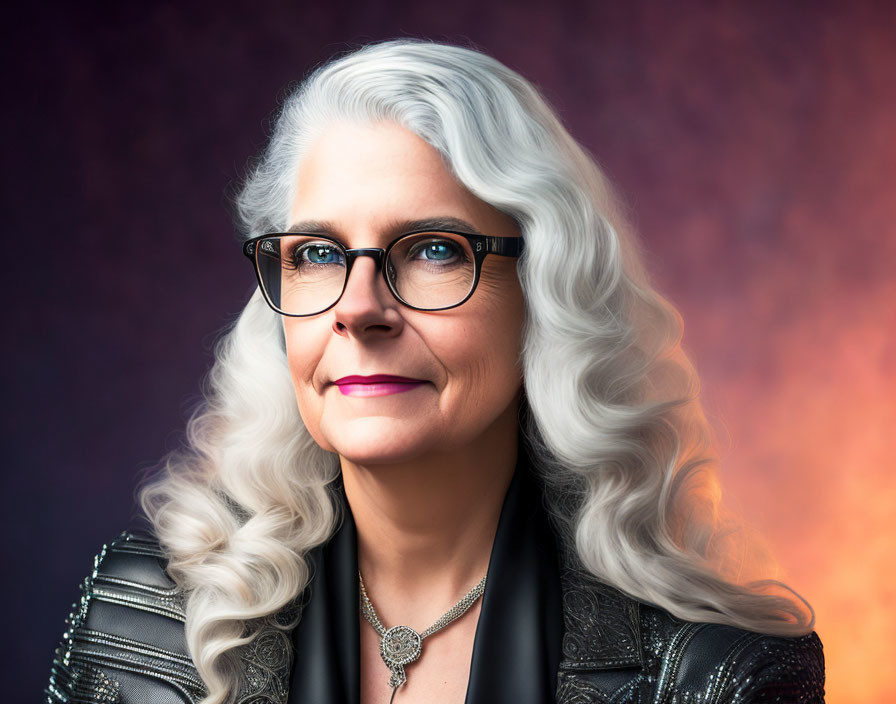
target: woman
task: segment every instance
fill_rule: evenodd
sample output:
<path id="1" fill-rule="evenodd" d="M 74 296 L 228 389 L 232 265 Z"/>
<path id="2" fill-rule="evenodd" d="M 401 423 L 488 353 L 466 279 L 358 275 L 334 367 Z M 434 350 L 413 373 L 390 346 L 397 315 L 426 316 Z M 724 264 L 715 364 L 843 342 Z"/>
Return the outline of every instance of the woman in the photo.
<path id="1" fill-rule="evenodd" d="M 467 49 L 411 39 L 371 45 L 318 68 L 285 102 L 269 145 L 239 197 L 238 209 L 259 288 L 217 350 L 205 404 L 189 423 L 189 448 L 169 458 L 165 473 L 141 491 L 150 533 L 124 533 L 99 554 L 54 662 L 47 701 L 340 702 L 460 702 L 823 701 L 823 658 L 808 604 L 776 582 L 737 583 L 730 527 L 721 517 L 695 375 L 678 346 L 682 327 L 677 313 L 651 287 L 604 178 L 531 85 L 495 60 Z"/>

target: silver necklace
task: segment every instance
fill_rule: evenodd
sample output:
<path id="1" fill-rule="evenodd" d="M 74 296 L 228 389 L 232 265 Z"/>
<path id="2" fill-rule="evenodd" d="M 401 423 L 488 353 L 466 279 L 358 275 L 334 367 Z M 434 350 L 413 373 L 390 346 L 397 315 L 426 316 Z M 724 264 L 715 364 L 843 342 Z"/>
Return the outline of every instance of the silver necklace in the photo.
<path id="1" fill-rule="evenodd" d="M 393 690 L 390 704 L 398 688 L 408 680 L 404 667 L 420 658 L 422 651 L 422 640 L 442 629 L 462 616 L 484 592 L 487 575 L 456 604 L 430 627 L 419 633 L 407 626 L 401 625 L 386 629 L 379 618 L 367 594 L 363 580 L 359 570 L 360 596 L 361 612 L 381 638 L 380 645 L 381 656 L 391 672 L 389 685 Z"/>

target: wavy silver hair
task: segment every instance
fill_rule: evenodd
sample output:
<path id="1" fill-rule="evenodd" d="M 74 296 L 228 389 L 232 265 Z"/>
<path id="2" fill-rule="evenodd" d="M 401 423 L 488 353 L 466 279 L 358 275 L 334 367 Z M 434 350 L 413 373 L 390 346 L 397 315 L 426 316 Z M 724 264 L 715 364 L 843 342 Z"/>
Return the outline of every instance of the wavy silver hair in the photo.
<path id="1" fill-rule="evenodd" d="M 441 153 L 448 167 L 472 194 L 516 219 L 527 248 L 517 265 L 528 311 L 523 334 L 524 405 L 521 424 L 560 535 L 588 571 L 632 597 L 656 605 L 685 620 L 718 622 L 778 635 L 800 635 L 812 630 L 815 615 L 805 600 L 780 582 L 737 580 L 746 560 L 720 502 L 710 431 L 698 401 L 699 381 L 681 348 L 681 316 L 651 287 L 634 233 L 627 228 L 620 201 L 593 160 L 567 132 L 533 85 L 498 61 L 474 50 L 426 41 L 401 39 L 369 45 L 318 67 L 285 99 L 266 151 L 253 168 L 237 201 L 244 236 L 287 228 L 302 156 L 320 133 L 335 121 L 395 122 L 411 130 Z M 298 595 L 310 579 L 305 554 L 333 534 L 339 522 L 330 486 L 339 473 L 338 457 L 317 447 L 300 419 L 289 373 L 281 321 L 256 291 L 231 329 L 220 339 L 201 405 L 187 424 L 187 447 L 169 456 L 162 473 L 140 490 L 140 501 L 169 557 L 169 573 L 187 593 L 186 637 L 195 665 L 209 689 L 205 704 L 224 702 L 238 689 L 241 674 L 235 649 L 268 628 L 285 628 L 273 616 Z"/>

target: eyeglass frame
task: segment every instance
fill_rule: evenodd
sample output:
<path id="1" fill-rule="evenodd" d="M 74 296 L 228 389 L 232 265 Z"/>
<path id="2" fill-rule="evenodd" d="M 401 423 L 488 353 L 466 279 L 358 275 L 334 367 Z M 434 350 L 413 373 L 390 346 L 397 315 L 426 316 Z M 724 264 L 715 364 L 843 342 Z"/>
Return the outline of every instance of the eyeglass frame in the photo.
<path id="1" fill-rule="evenodd" d="M 259 287 L 267 303 L 275 312 L 288 317 L 309 317 L 321 314 L 331 309 L 340 301 L 346 290 L 352 266 L 358 256 L 369 256 L 374 259 L 377 271 L 381 272 L 389 290 L 398 302 L 411 309 L 426 312 L 446 310 L 458 307 L 470 299 L 477 287 L 485 257 L 489 254 L 510 257 L 520 257 L 524 249 L 523 237 L 505 237 L 491 236 L 444 229 L 422 229 L 404 233 L 395 238 L 384 248 L 347 248 L 338 240 L 332 237 L 315 233 L 301 232 L 267 233 L 248 239 L 242 243 L 243 254 L 252 261 L 253 267 Z M 275 306 L 268 293 L 264 284 L 256 256 L 256 251 L 261 240 L 291 236 L 306 236 L 335 243 L 345 256 L 345 278 L 342 290 L 332 304 L 315 313 L 301 314 L 287 313 Z M 474 277 L 470 290 L 462 300 L 455 304 L 439 308 L 421 308 L 412 305 L 403 300 L 390 281 L 384 265 L 393 247 L 404 238 L 415 235 L 428 233 L 437 234 L 441 233 L 459 236 L 467 240 L 472 250 L 474 259 Z"/>

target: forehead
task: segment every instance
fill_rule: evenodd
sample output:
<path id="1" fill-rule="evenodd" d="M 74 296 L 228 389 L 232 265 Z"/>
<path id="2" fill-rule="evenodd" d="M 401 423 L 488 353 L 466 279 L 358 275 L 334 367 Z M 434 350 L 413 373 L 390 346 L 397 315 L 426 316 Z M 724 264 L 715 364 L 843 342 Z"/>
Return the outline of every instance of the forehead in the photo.
<path id="1" fill-rule="evenodd" d="M 325 221 L 349 232 L 378 232 L 392 229 L 397 222 L 452 217 L 471 223 L 476 230 L 506 229 L 509 217 L 471 194 L 446 166 L 439 152 L 410 130 L 394 123 L 385 122 L 374 124 L 336 123 L 326 128 L 311 145 L 298 169 L 295 198 L 292 206 L 290 224 L 307 221 Z"/>

